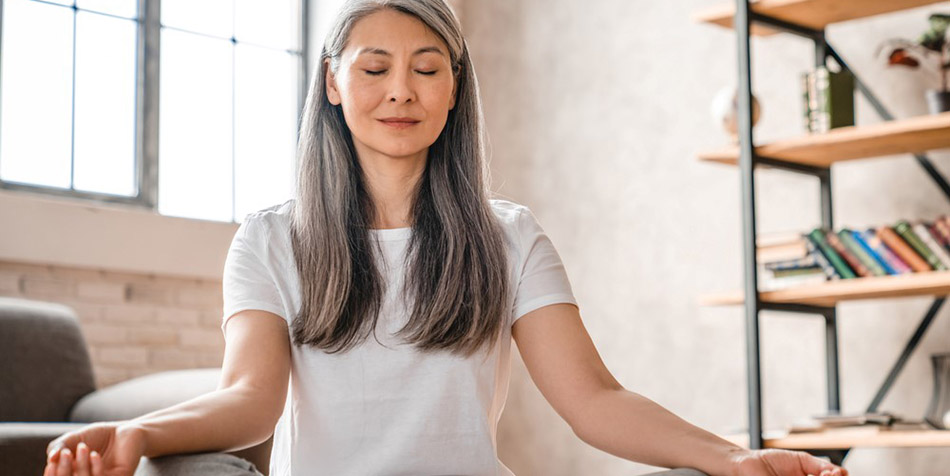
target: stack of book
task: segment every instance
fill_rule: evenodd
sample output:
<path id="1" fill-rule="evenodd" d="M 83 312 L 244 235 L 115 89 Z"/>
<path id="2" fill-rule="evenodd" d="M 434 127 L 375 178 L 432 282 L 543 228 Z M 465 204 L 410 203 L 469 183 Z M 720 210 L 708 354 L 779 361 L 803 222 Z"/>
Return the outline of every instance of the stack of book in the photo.
<path id="1" fill-rule="evenodd" d="M 757 253 L 759 284 L 760 291 L 770 291 L 831 280 L 945 270 L 950 270 L 950 217 L 945 215 L 931 221 L 920 220 L 913 222 L 902 220 L 893 225 L 859 230 L 845 228 L 835 231 L 817 227 L 809 232 L 761 239 L 757 240 Z"/>
<path id="2" fill-rule="evenodd" d="M 804 72 L 801 76 L 805 130 L 811 133 L 822 133 L 834 128 L 854 125 L 854 77 L 847 69 L 836 73 L 823 66 L 818 66 L 814 71 Z"/>
<path id="3" fill-rule="evenodd" d="M 881 426 L 888 427 L 898 423 L 905 422 L 902 418 L 887 412 L 876 412 L 874 413 L 853 414 L 849 415 L 837 414 L 819 415 L 815 416 L 810 419 L 792 424 L 787 428 L 790 433 L 800 433 L 822 431 L 830 429 L 839 428 L 867 426 Z"/>

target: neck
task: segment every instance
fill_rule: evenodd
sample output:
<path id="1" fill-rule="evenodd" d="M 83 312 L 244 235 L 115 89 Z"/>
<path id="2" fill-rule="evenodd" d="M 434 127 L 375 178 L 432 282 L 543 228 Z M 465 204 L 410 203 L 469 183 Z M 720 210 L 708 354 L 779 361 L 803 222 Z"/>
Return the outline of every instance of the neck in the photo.
<path id="1" fill-rule="evenodd" d="M 428 149 L 424 149 L 414 154 L 398 157 L 390 156 L 368 148 L 354 141 L 355 148 L 367 183 L 367 187 L 376 207 L 376 215 L 372 227 L 378 229 L 402 228 L 411 226 L 411 206 L 415 193 L 415 188 L 420 179 L 425 168 Z"/>

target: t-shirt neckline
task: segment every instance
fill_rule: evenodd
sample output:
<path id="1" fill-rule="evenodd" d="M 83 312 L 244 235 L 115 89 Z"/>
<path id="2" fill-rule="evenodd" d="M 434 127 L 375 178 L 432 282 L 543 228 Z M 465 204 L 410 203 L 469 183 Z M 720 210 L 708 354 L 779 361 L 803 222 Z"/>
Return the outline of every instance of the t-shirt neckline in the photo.
<path id="1" fill-rule="evenodd" d="M 369 229 L 369 232 L 378 239 L 384 241 L 392 241 L 408 239 L 411 235 L 412 227 L 402 227 L 404 228 L 381 229 Z"/>

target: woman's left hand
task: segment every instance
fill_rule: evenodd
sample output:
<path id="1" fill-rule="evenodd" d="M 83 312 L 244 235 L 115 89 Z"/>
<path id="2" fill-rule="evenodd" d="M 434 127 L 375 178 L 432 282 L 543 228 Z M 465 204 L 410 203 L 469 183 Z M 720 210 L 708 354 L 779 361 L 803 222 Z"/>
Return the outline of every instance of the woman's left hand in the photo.
<path id="1" fill-rule="evenodd" d="M 733 460 L 733 475 L 738 476 L 848 476 L 848 471 L 831 463 L 803 452 L 773 449 L 745 451 L 738 454 Z"/>

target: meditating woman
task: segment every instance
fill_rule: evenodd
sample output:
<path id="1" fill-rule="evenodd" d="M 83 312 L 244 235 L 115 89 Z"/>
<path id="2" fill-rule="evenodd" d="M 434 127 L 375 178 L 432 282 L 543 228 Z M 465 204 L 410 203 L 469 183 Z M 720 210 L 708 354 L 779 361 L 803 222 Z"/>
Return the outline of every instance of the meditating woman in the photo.
<path id="1" fill-rule="evenodd" d="M 230 245 L 223 274 L 225 356 L 218 390 L 133 420 L 92 424 L 50 442 L 45 476 L 163 474 L 259 475 L 258 467 L 229 453 L 275 438 L 268 469 L 271 476 L 354 475 L 513 475 L 497 457 L 496 428 L 507 396 L 512 339 L 539 391 L 582 441 L 621 458 L 667 468 L 690 468 L 673 474 L 806 476 L 847 475 L 843 469 L 801 452 L 743 449 L 684 421 L 652 401 L 621 386 L 605 367 L 584 327 L 564 267 L 552 243 L 529 208 L 502 198 L 489 198 L 480 101 L 470 53 L 456 17 L 443 0 L 354 0 L 344 4 L 323 48 L 320 69 L 311 82 L 300 131 L 298 177 L 294 199 L 246 215 Z"/>

